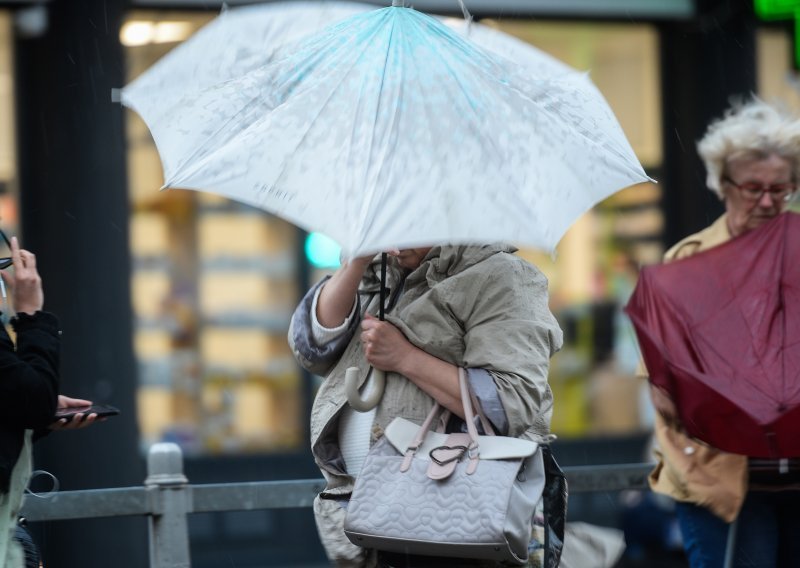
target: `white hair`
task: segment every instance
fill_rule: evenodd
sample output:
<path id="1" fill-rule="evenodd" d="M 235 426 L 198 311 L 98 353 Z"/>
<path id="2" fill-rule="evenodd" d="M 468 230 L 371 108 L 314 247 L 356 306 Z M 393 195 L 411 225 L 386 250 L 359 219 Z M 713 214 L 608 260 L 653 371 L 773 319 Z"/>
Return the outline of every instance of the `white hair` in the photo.
<path id="1" fill-rule="evenodd" d="M 734 103 L 724 116 L 710 124 L 704 136 L 698 143 L 698 152 L 704 163 L 707 171 L 707 186 L 722 199 L 721 181 L 730 162 L 742 159 L 765 159 L 773 155 L 786 159 L 791 164 L 793 181 L 800 180 L 800 119 L 781 108 L 767 103 L 754 96 L 750 101 L 743 103 Z"/>

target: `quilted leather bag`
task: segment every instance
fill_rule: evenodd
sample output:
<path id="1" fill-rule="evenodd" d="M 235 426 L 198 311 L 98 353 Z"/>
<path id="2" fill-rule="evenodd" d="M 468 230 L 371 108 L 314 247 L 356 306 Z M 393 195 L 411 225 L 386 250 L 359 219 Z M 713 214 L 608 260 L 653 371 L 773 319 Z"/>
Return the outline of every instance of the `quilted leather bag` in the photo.
<path id="1" fill-rule="evenodd" d="M 400 417 L 394 419 L 385 430 L 385 434 L 371 449 L 357 478 L 348 508 L 344 526 L 346 536 L 358 546 L 403 554 L 491 560 L 519 564 L 527 562 L 534 508 L 542 496 L 545 478 L 541 452 L 537 442 L 495 435 L 474 397 L 470 395 L 464 370 L 459 368 L 459 381 L 468 432 L 448 434 L 430 431 L 442 409 L 437 403 L 421 426 Z M 474 420 L 473 401 L 486 434 L 478 436 Z"/>

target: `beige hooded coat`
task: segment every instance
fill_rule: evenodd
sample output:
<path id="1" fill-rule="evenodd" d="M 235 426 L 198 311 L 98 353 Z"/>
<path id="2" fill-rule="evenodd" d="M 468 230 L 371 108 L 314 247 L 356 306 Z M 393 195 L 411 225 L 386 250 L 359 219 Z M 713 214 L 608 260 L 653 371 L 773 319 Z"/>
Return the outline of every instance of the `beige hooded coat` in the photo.
<path id="1" fill-rule="evenodd" d="M 385 318 L 399 328 L 414 345 L 447 362 L 466 368 L 484 369 L 489 373 L 506 416 L 509 435 L 541 441 L 548 440 L 553 398 L 547 380 L 550 357 L 562 346 L 562 333 L 548 306 L 547 280 L 538 269 L 512 254 L 515 249 L 502 246 L 444 246 L 432 248 L 419 267 L 402 280 L 402 272 L 392 263 L 386 281 L 392 296 L 402 286 L 402 293 Z M 375 562 L 372 554 L 349 543 L 341 529 L 345 511 L 336 498 L 346 498 L 352 490 L 353 479 L 345 473 L 337 438 L 338 418 L 346 402 L 343 380 L 346 369 L 355 365 L 366 378 L 368 369 L 358 333 L 354 333 L 338 359 L 329 363 L 313 360 L 303 355 L 295 340 L 297 330 L 290 328 L 289 339 L 297 360 L 310 371 L 325 377 L 315 399 L 311 416 L 311 445 L 315 459 L 327 481 L 326 490 L 316 499 L 314 509 L 321 538 L 331 560 L 338 566 L 371 566 Z M 421 424 L 433 404 L 432 398 L 403 376 L 387 372 L 386 389 L 373 423 L 371 442 L 375 442 L 392 419 L 398 415 Z M 358 313 L 377 313 L 378 262 L 369 267 L 360 287 Z"/>

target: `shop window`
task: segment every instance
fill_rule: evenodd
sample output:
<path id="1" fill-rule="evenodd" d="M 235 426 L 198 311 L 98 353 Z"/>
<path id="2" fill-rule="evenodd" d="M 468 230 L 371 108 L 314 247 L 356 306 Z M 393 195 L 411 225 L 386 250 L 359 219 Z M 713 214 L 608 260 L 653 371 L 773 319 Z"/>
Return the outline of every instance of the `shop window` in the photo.
<path id="1" fill-rule="evenodd" d="M 126 111 L 129 182 L 132 206 L 131 245 L 133 254 L 132 291 L 136 319 L 135 348 L 140 368 L 139 421 L 143 447 L 164 440 L 177 442 L 190 454 L 293 451 L 303 446 L 302 377 L 286 342 L 289 317 L 299 298 L 298 231 L 290 224 L 261 211 L 210 194 L 185 190 L 158 191 L 163 183 L 160 159 L 144 122 L 133 111 Z M 165 12 L 130 13 L 121 31 L 130 81 L 213 17 L 213 13 Z"/>

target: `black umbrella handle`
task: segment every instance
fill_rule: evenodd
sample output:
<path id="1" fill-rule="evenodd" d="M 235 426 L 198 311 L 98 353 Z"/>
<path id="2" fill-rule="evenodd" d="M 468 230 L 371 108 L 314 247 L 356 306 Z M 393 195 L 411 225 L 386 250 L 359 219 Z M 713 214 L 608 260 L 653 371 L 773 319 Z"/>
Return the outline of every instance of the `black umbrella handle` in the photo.
<path id="1" fill-rule="evenodd" d="M 385 318 L 385 308 L 386 286 L 386 278 L 388 258 L 388 253 L 382 253 L 381 262 L 380 288 L 379 295 L 379 318 L 382 322 Z"/>

